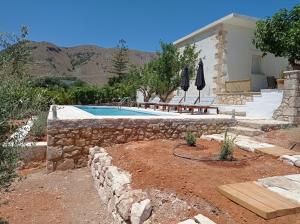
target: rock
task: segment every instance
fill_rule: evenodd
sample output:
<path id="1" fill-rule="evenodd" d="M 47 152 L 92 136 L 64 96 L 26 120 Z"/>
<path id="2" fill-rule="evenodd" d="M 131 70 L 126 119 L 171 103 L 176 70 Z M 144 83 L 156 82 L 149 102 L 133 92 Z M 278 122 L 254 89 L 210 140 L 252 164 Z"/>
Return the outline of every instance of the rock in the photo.
<path id="1" fill-rule="evenodd" d="M 198 222 L 196 223 L 205 224 L 217 224 L 205 216 L 201 215 L 203 214 L 198 214 L 198 215 L 193 218 Z"/>
<path id="2" fill-rule="evenodd" d="M 63 151 L 61 147 L 47 147 L 47 160 L 54 160 L 62 157 L 62 155 Z"/>
<path id="3" fill-rule="evenodd" d="M 296 160 L 294 163 L 295 166 L 300 168 L 300 160 Z"/>
<path id="4" fill-rule="evenodd" d="M 64 146 L 63 149 L 64 152 L 70 152 L 74 150 L 74 146 L 72 145 L 68 145 L 70 146 Z"/>
<path id="5" fill-rule="evenodd" d="M 183 221 L 177 224 L 197 224 L 193 219 L 190 219 Z"/>
<path id="6" fill-rule="evenodd" d="M 122 218 L 126 221 L 128 221 L 130 218 L 131 208 L 134 203 L 139 202 L 143 200 L 147 197 L 146 193 L 142 192 L 142 190 L 131 190 L 133 191 L 124 192 L 126 193 L 122 194 L 116 203 L 116 207 L 118 212 Z"/>
<path id="7" fill-rule="evenodd" d="M 90 154 L 93 159 L 95 154 L 100 152 L 101 153 L 106 153 L 105 149 L 98 146 L 95 146 L 89 149 L 89 156 Z"/>
<path id="8" fill-rule="evenodd" d="M 73 169 L 75 167 L 74 160 L 72 159 L 64 159 L 64 161 L 62 162 L 59 161 L 56 168 L 58 170 L 64 170 Z"/>
<path id="9" fill-rule="evenodd" d="M 54 171 L 55 169 L 55 165 L 53 161 L 47 161 L 46 167 L 47 169 L 47 173 L 50 173 Z"/>
<path id="10" fill-rule="evenodd" d="M 135 203 L 132 205 L 131 212 L 131 216 L 130 221 L 131 219 L 131 224 L 141 224 L 145 221 L 150 217 L 152 211 L 152 207 L 151 203 L 149 199 L 145 199 L 147 200 L 144 200 L 139 203 Z"/>

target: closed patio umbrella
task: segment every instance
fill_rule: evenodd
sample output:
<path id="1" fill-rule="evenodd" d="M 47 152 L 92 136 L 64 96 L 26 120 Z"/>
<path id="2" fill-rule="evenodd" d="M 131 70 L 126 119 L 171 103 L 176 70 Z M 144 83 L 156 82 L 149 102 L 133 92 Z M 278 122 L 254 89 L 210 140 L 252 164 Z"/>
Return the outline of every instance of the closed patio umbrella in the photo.
<path id="1" fill-rule="evenodd" d="M 184 102 L 186 99 L 186 91 L 188 90 L 189 86 L 189 75 L 188 66 L 185 66 L 182 72 L 181 77 L 181 89 L 184 90 Z"/>
<path id="2" fill-rule="evenodd" d="M 201 58 L 199 64 L 197 71 L 196 79 L 195 81 L 195 85 L 197 88 L 199 92 L 199 104 L 200 102 L 200 92 L 206 85 L 204 75 L 203 62 Z"/>

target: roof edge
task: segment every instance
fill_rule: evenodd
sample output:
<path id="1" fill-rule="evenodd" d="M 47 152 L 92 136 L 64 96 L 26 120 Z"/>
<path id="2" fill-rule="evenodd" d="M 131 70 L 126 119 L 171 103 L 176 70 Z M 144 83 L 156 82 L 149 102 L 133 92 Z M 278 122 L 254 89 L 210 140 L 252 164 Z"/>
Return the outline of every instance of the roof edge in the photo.
<path id="1" fill-rule="evenodd" d="M 195 36 L 212 28 L 220 24 L 225 23 L 229 20 L 233 18 L 239 18 L 251 21 L 256 22 L 261 19 L 258 18 L 244 15 L 243 15 L 236 13 L 232 13 L 215 21 L 193 32 L 173 42 L 174 45 L 176 45 Z"/>

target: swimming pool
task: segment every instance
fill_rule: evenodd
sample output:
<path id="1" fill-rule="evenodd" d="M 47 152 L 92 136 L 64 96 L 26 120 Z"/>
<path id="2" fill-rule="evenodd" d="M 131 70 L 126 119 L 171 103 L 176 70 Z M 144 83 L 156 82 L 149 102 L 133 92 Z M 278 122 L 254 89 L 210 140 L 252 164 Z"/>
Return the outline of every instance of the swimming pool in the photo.
<path id="1" fill-rule="evenodd" d="M 84 111 L 97 116 L 159 116 L 163 115 L 157 112 L 145 111 L 144 111 L 136 109 L 128 109 L 123 108 L 119 109 L 118 107 L 100 106 L 75 106 L 78 108 Z"/>

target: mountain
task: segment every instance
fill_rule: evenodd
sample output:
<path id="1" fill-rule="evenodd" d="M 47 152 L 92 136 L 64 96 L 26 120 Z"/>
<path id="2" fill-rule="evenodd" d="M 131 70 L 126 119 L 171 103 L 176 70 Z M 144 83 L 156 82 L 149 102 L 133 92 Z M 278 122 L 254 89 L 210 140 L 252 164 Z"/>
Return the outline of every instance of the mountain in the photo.
<path id="1" fill-rule="evenodd" d="M 108 81 L 108 78 L 114 75 L 108 72 L 112 69 L 111 60 L 114 54 L 118 50 L 115 48 L 104 48 L 93 45 L 84 45 L 73 47 L 60 47 L 48 42 L 34 42 L 32 41 L 28 43 L 32 51 L 32 61 L 29 67 L 30 73 L 35 76 L 69 76 L 76 77 L 86 82 L 99 85 L 104 84 Z M 156 57 L 155 53 L 132 50 L 128 49 L 128 54 L 129 64 L 134 65 L 142 65 L 150 61 Z"/>

